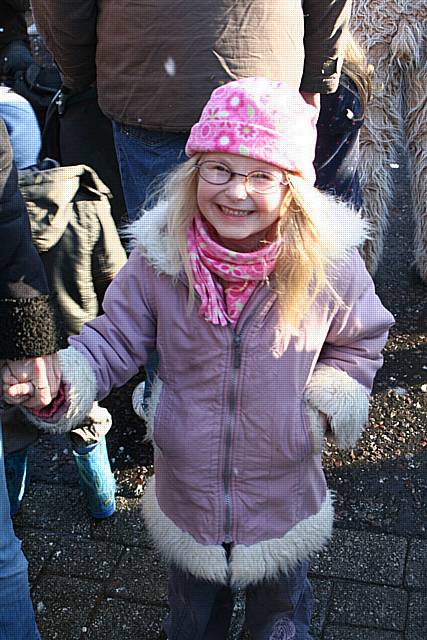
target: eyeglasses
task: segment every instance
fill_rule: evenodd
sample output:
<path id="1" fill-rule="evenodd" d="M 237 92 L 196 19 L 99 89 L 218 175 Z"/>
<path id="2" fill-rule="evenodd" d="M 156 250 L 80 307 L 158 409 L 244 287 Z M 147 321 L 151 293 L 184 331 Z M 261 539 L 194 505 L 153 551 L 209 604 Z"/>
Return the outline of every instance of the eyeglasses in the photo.
<path id="1" fill-rule="evenodd" d="M 247 192 L 254 192 L 262 194 L 273 192 L 281 185 L 287 186 L 287 183 L 283 182 L 283 175 L 262 170 L 256 170 L 245 174 L 233 171 L 226 165 L 220 162 L 207 160 L 195 165 L 195 167 L 199 172 L 201 178 L 210 184 L 219 185 L 227 184 L 236 175 L 245 178 L 245 187 Z"/>

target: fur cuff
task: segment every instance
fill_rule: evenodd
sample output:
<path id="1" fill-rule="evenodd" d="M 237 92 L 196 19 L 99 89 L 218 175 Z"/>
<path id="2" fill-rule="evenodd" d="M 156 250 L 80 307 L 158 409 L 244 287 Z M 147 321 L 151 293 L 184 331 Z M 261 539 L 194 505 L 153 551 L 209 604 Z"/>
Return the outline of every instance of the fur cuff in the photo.
<path id="1" fill-rule="evenodd" d="M 73 346 L 59 352 L 59 356 L 63 382 L 65 383 L 67 390 L 67 409 L 65 413 L 59 413 L 59 417 L 55 422 L 55 415 L 48 421 L 36 416 L 29 411 L 25 411 L 29 421 L 42 430 L 57 434 L 68 432 L 80 424 L 91 409 L 93 403 L 96 399 L 97 391 L 96 377 L 87 359 L 77 350 Z"/>
<path id="2" fill-rule="evenodd" d="M 327 493 L 326 498 L 319 512 L 300 522 L 281 538 L 271 539 L 248 546 L 236 544 L 232 549 L 231 556 L 228 564 L 223 545 L 204 545 L 197 542 L 190 533 L 183 531 L 176 526 L 170 518 L 163 513 L 158 503 L 155 491 L 155 477 L 149 480 L 143 499 L 143 513 L 146 526 L 157 548 L 166 561 L 174 564 L 198 578 L 221 584 L 230 584 L 241 588 L 267 580 L 273 580 L 280 572 L 289 573 L 296 569 L 299 563 L 309 559 L 322 549 L 331 537 L 334 512 L 331 494 Z"/>
<path id="3" fill-rule="evenodd" d="M 346 373 L 331 366 L 319 364 L 315 369 L 304 393 L 305 400 L 309 407 L 313 410 L 322 412 L 328 416 L 330 426 L 332 430 L 334 442 L 341 448 L 350 448 L 354 447 L 368 421 L 369 405 L 369 395 L 365 387 L 352 378 Z M 319 429 L 312 425 L 310 420 L 313 432 L 313 439 L 318 441 L 320 434 Z"/>
<path id="4" fill-rule="evenodd" d="M 18 360 L 36 357 L 55 352 L 66 344 L 63 338 L 57 309 L 52 296 L 43 295 L 37 297 L 21 299 L 0 299 L 0 324 L 2 328 L 0 336 L 0 352 L 3 359 Z"/>
<path id="5" fill-rule="evenodd" d="M 327 417 L 317 409 L 315 409 L 305 402 L 305 412 L 307 419 L 312 441 L 312 452 L 315 454 L 320 454 L 323 452 L 325 437 L 327 426 Z"/>

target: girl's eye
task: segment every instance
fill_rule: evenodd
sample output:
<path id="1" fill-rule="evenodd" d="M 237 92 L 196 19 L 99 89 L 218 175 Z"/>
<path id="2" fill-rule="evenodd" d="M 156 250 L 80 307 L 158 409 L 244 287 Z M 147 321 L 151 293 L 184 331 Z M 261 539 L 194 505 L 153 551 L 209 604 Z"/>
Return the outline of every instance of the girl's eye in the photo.
<path id="1" fill-rule="evenodd" d="M 258 190 L 260 192 L 266 192 L 272 189 L 281 182 L 280 177 L 274 174 L 266 172 L 259 171 L 249 174 L 248 178 L 249 182 L 254 190 Z"/>
<path id="2" fill-rule="evenodd" d="M 256 181 L 267 182 L 276 183 L 274 182 L 281 181 L 279 177 L 269 173 L 261 172 L 254 172 L 250 174 L 251 178 Z"/>
<path id="3" fill-rule="evenodd" d="M 216 164 L 212 163 L 213 164 L 209 165 L 209 170 L 219 173 L 229 174 L 230 172 L 230 170 L 225 166 L 220 164 Z"/>

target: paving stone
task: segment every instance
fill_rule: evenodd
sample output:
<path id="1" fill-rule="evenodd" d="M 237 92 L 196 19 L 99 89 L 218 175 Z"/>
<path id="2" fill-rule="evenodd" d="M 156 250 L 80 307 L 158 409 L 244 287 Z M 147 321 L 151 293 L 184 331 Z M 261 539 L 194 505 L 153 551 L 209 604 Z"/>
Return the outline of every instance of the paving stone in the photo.
<path id="1" fill-rule="evenodd" d="M 427 540 L 413 540 L 410 544 L 408 558 L 405 575 L 405 583 L 409 588 L 427 591 Z"/>
<path id="2" fill-rule="evenodd" d="M 405 623 L 407 604 L 407 594 L 404 590 L 391 587 L 371 585 L 337 581 L 334 585 L 330 609 L 328 615 L 328 622 L 343 625 L 365 626 L 397 631 L 403 631 Z"/>
<path id="3" fill-rule="evenodd" d="M 72 600 L 62 601 L 49 599 L 33 601 L 36 614 L 37 623 L 43 640 L 80 640 L 82 633 L 82 629 L 86 628 L 92 604 L 92 601 L 76 597 Z"/>
<path id="4" fill-rule="evenodd" d="M 72 600 L 76 597 L 92 598 L 93 599 L 101 595 L 103 591 L 103 584 L 100 582 L 96 582 L 88 576 L 87 580 L 47 574 L 42 576 L 33 593 L 33 600 L 45 602 L 54 599 L 61 598 L 65 600 L 69 599 Z"/>
<path id="5" fill-rule="evenodd" d="M 316 637 L 320 636 L 322 630 L 324 625 L 328 606 L 332 591 L 332 584 L 329 580 L 310 579 L 313 590 L 313 602 L 312 627 L 312 632 Z"/>
<path id="6" fill-rule="evenodd" d="M 403 640 L 403 635 L 397 632 L 393 632 L 389 630 L 375 630 L 367 627 L 351 628 L 339 626 L 333 626 L 331 627 L 327 627 L 323 636 L 323 640 Z"/>
<path id="7" fill-rule="evenodd" d="M 84 577 L 89 575 L 92 579 L 99 580 L 107 578 L 112 572 L 124 551 L 124 547 L 113 543 L 109 543 L 101 541 L 91 541 L 86 539 L 76 540 L 70 540 L 64 539 L 57 547 L 47 563 L 45 568 L 48 572 L 71 576 L 80 576 Z"/>
<path id="8" fill-rule="evenodd" d="M 151 547 L 147 547 L 127 549 L 119 564 L 112 574 L 107 586 L 107 594 L 113 597 L 128 598 L 151 604 L 167 603 L 167 568 L 158 555 Z"/>
<path id="9" fill-rule="evenodd" d="M 119 600 L 108 599 L 100 604 L 93 619 L 87 628 L 87 638 L 91 640 L 105 640 L 109 638 L 119 638 L 129 640 L 155 640 L 160 632 L 164 618 L 167 613 L 167 609 L 159 607 L 155 607 L 139 606 L 134 603 L 129 603 Z"/>
<path id="10" fill-rule="evenodd" d="M 404 567 L 408 544 L 405 538 L 389 535 L 358 531 L 336 530 L 332 539 L 326 550 L 311 562 L 311 573 L 331 577 L 400 586 L 403 584 Z"/>
<path id="11" fill-rule="evenodd" d="M 15 532 L 18 538 L 22 539 L 22 548 L 29 564 L 28 568 L 30 584 L 34 583 L 38 575 L 43 567 L 61 543 L 61 539 L 57 534 L 53 534 L 40 530 L 32 530 L 15 527 Z"/>
<path id="12" fill-rule="evenodd" d="M 45 529 L 54 532 L 62 533 L 68 535 L 74 534 L 89 537 L 91 526 L 91 519 L 85 510 L 77 489 L 58 485 L 32 484 L 23 505 L 22 511 L 16 523 L 24 527 Z"/>
<path id="13" fill-rule="evenodd" d="M 128 546 L 149 545 L 149 538 L 143 522 L 140 498 L 128 499 L 118 496 L 116 499 L 116 512 L 112 517 L 99 521 L 94 521 L 92 528 L 92 537 L 97 540 L 103 540 Z"/>
<path id="14" fill-rule="evenodd" d="M 406 632 L 406 640 L 426 640 L 427 631 L 427 592 L 425 591 L 422 593 L 414 593 L 410 595 L 409 610 L 409 617 L 408 626 Z"/>

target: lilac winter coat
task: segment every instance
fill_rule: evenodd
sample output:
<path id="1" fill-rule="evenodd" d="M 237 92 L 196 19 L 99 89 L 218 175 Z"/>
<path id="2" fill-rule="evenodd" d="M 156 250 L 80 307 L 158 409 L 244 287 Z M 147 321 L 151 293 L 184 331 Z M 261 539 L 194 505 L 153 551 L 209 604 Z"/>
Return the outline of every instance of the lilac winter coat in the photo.
<path id="1" fill-rule="evenodd" d="M 63 376 L 70 386 L 71 403 L 66 417 L 50 428 L 68 431 L 96 398 L 103 399 L 113 387 L 123 385 L 146 360 L 148 351 L 156 348 L 160 355 L 159 378 L 156 384 L 149 413 L 149 430 L 154 445 L 155 473 L 144 494 L 143 507 L 146 526 L 165 557 L 200 578 L 243 586 L 276 576 L 278 571 L 289 571 L 322 548 L 332 533 L 333 507 L 320 462 L 324 430 L 320 412 L 327 414 L 338 446 L 353 446 L 367 421 L 369 395 L 375 375 L 382 362 L 381 352 L 393 319 L 375 294 L 373 283 L 355 247 L 363 240 L 366 226 L 352 210 L 319 193 L 319 218 L 325 220 L 321 231 L 338 274 L 335 285 L 346 306 L 338 310 L 324 293 L 304 320 L 298 337 L 277 331 L 278 312 L 275 295 L 267 283 L 260 283 L 242 312 L 236 328 L 214 326 L 198 315 L 198 299 L 192 311 L 187 312 L 188 288 L 174 244 L 164 231 L 165 205 L 161 204 L 131 226 L 134 249 L 127 263 L 110 286 L 104 300 L 104 315 L 87 324 L 79 337 L 70 338 L 70 347 L 61 353 Z M 234 543 L 228 564 L 222 542 Z"/>

